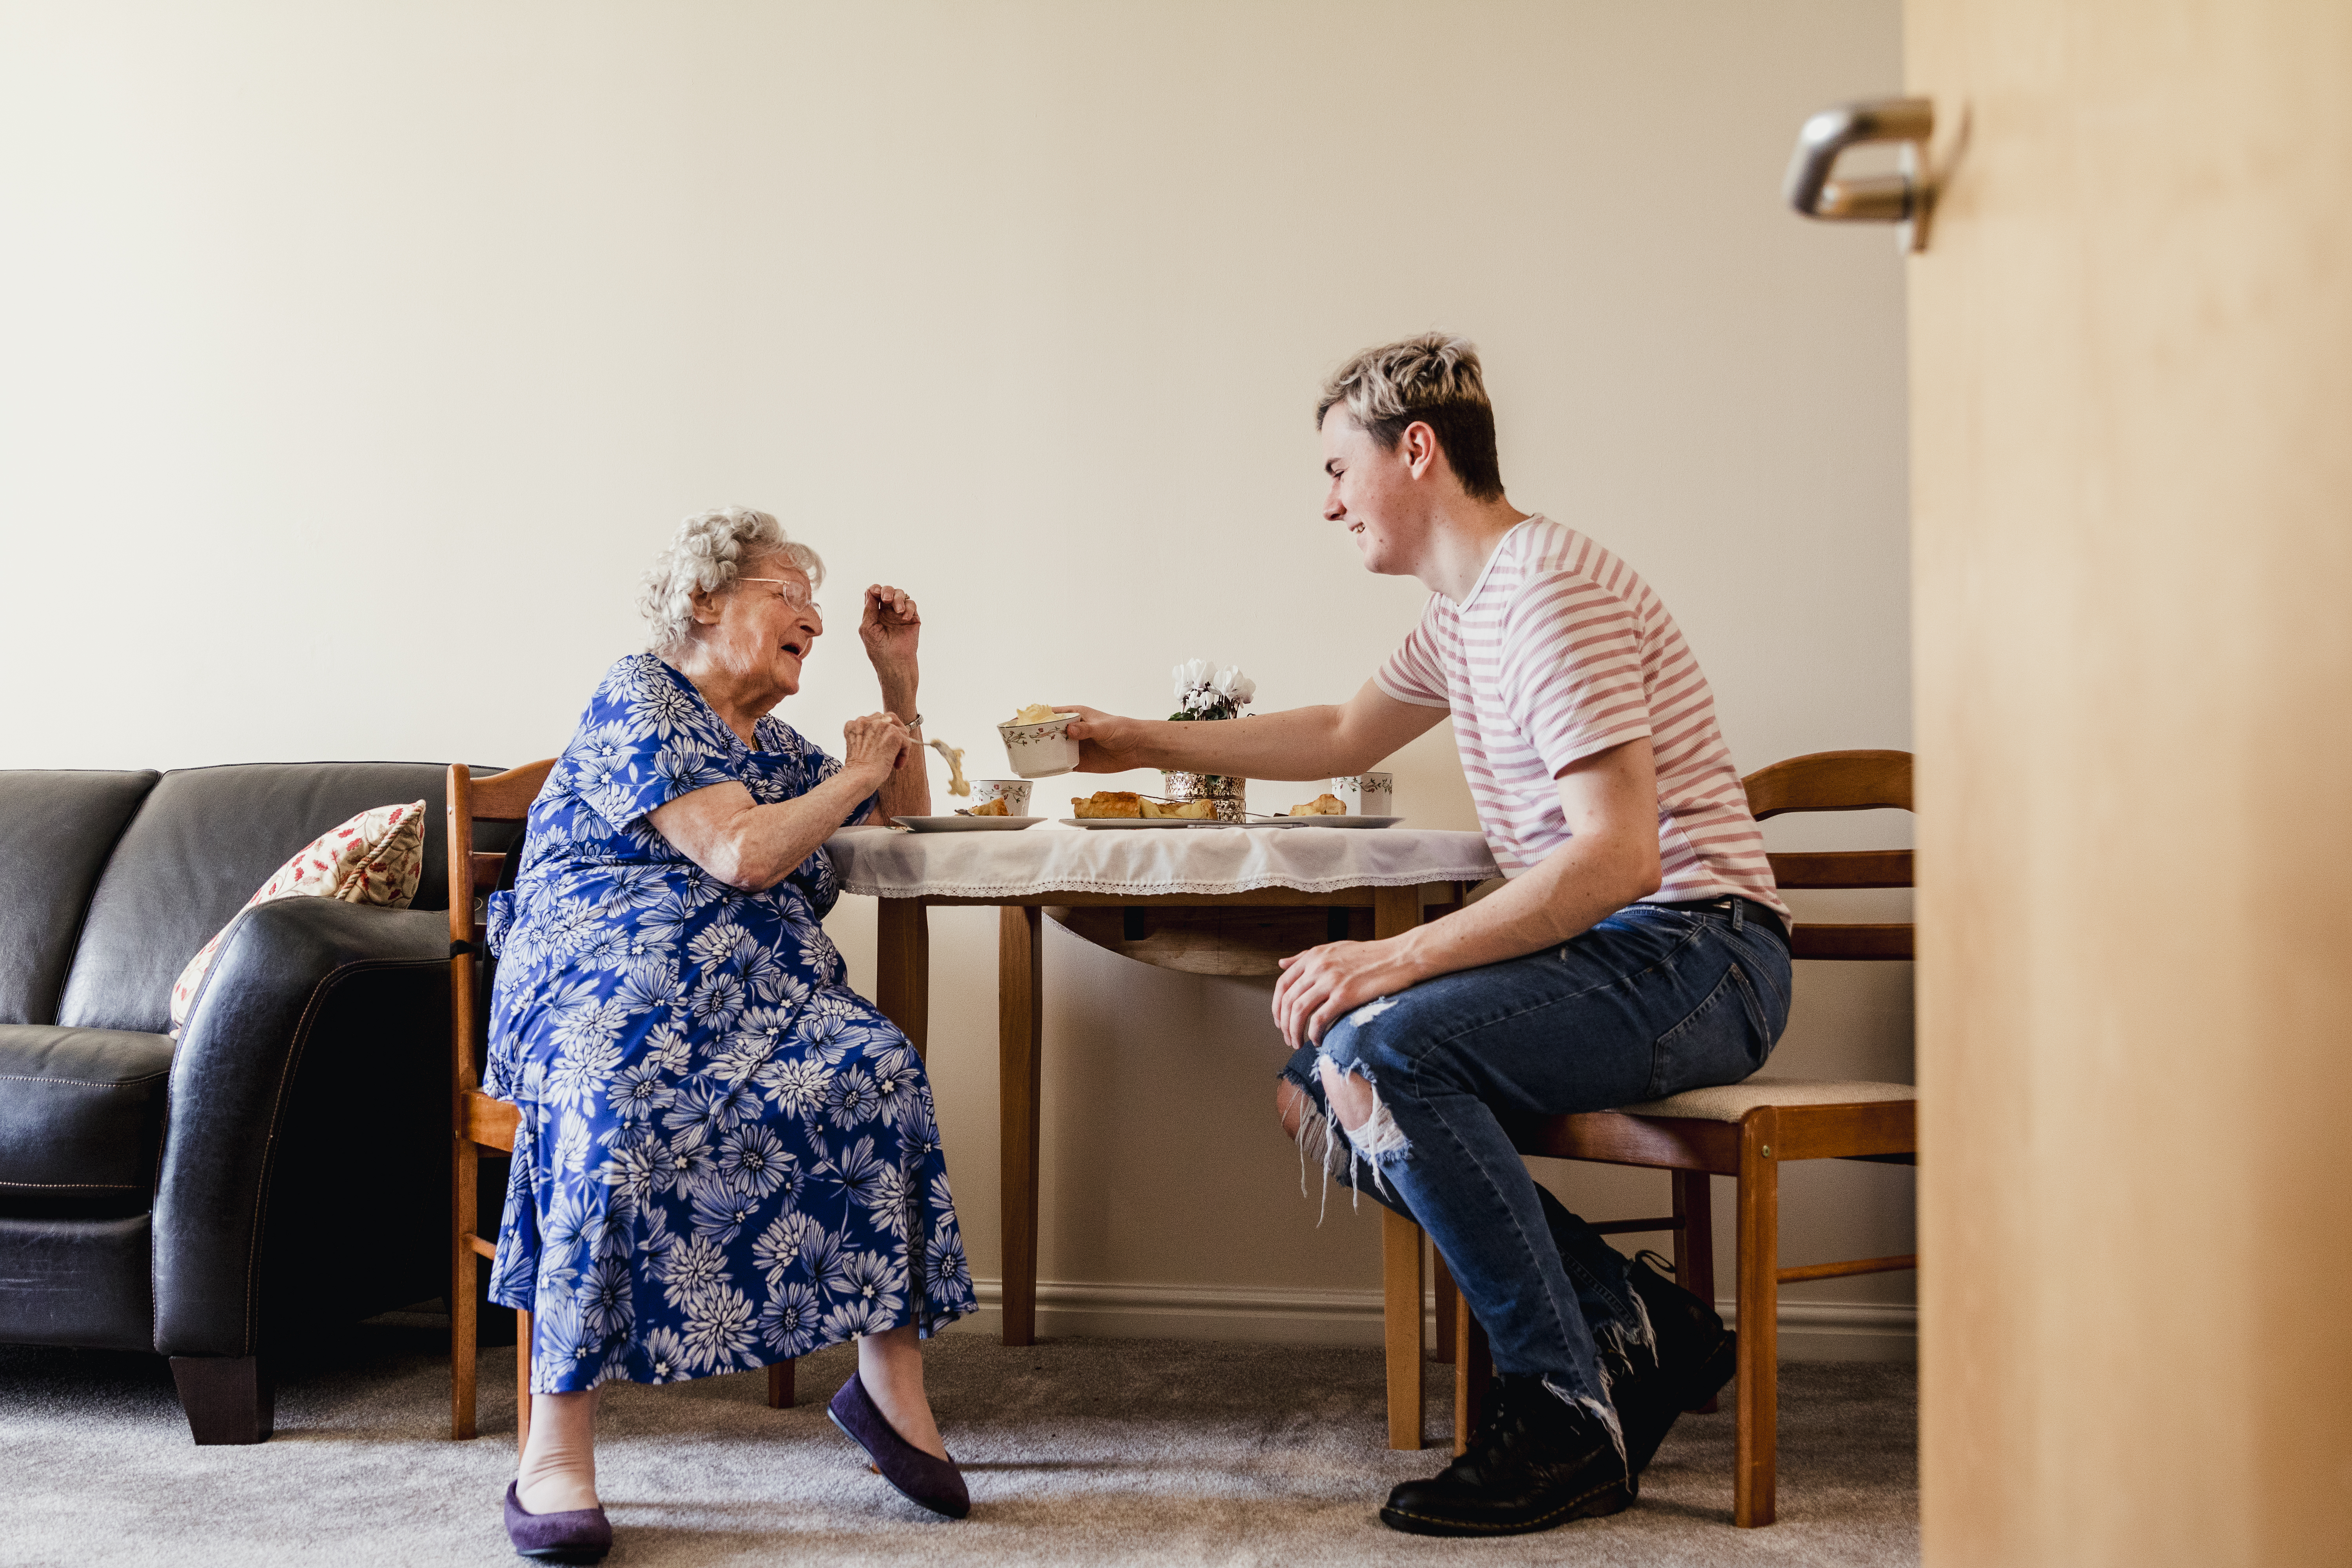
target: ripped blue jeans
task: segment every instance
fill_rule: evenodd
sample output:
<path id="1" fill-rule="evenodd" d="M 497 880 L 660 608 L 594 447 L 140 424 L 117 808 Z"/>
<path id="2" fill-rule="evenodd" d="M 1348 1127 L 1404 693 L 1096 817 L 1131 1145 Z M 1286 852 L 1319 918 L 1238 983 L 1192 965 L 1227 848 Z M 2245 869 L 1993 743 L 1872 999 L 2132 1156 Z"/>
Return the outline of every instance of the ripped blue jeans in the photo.
<path id="1" fill-rule="evenodd" d="M 1705 906 L 1629 905 L 1558 949 L 1436 978 L 1358 1008 L 1314 1046 L 1295 1052 L 1282 1074 L 1315 1101 L 1300 1122 L 1302 1146 L 1336 1176 L 1418 1222 L 1430 1235 L 1488 1339 L 1497 1371 L 1542 1376 L 1555 1393 L 1617 1428 L 1609 1379 L 1654 1363 L 1654 1344 L 1622 1254 L 1536 1185 L 1513 1144 L 1509 1126 L 1543 1116 L 1601 1110 L 1747 1078 L 1763 1064 L 1786 1025 L 1790 984 L 1789 946 L 1774 919 L 1735 900 Z M 1343 1130 L 1330 1112 L 1317 1068 L 1322 1058 L 1371 1085 L 1377 1107 L 1361 1127 Z"/>

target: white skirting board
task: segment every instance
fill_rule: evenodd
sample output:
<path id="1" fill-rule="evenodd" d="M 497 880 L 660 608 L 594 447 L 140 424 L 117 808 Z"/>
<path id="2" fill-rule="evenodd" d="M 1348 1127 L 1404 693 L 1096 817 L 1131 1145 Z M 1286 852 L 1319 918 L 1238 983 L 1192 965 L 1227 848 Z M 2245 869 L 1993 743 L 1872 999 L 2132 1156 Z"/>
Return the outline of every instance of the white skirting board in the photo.
<path id="1" fill-rule="evenodd" d="M 1297 1290 L 1245 1287 L 1039 1281 L 1037 1323 L 1040 1335 L 1378 1345 L 1381 1341 L 1381 1294 L 1377 1290 Z M 1781 1359 L 1812 1361 L 1898 1361 L 1916 1359 L 1916 1308 L 1911 1305 L 1789 1300 L 1779 1307 Z M 982 1278 L 974 1281 L 982 1309 L 950 1331 L 1001 1333 L 1001 1281 Z M 1725 1321 L 1736 1327 L 1736 1304 L 1727 1298 L 1717 1304 Z"/>

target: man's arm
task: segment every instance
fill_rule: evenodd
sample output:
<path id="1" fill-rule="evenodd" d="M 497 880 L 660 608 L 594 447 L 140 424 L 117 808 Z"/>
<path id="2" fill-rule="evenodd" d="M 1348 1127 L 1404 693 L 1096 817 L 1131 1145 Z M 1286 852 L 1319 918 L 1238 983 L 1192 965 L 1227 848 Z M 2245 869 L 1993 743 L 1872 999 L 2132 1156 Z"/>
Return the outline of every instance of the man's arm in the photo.
<path id="1" fill-rule="evenodd" d="M 1572 838 L 1533 868 L 1470 907 L 1400 936 L 1377 942 L 1330 943 L 1285 960 L 1274 999 L 1274 1013 L 1286 1044 L 1319 1043 L 1327 1030 L 1353 1008 L 1440 974 L 1492 963 L 1557 946 L 1660 887 L 1657 800 L 1651 741 L 1643 737 L 1582 759 L 1563 771 L 1556 784 Z"/>
<path id="2" fill-rule="evenodd" d="M 1058 710 L 1082 714 L 1067 733 L 1081 743 L 1080 772 L 1113 773 L 1143 768 L 1187 770 L 1269 780 L 1306 780 L 1365 772 L 1448 716 L 1448 709 L 1400 702 L 1369 681 L 1345 704 L 1299 708 L 1234 721 L 1155 721 L 1121 718 L 1074 704 L 1055 704 Z"/>

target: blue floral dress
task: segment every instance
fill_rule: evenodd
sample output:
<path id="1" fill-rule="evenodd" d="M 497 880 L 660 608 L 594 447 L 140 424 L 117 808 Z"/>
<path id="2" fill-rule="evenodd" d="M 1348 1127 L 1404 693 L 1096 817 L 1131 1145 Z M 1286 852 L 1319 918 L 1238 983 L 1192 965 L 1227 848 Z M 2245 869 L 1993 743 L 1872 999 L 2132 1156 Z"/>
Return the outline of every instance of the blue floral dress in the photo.
<path id="1" fill-rule="evenodd" d="M 648 811 L 715 783 L 741 782 L 761 804 L 793 800 L 838 773 L 841 765 L 772 716 L 759 721 L 756 750 L 743 745 L 681 673 L 646 654 L 613 665 L 530 811 L 516 889 L 492 896 L 487 919 L 496 965 L 486 1089 L 522 1110 L 493 1272 L 492 1300 L 534 1312 L 534 1392 L 583 1391 L 612 1379 L 656 1384 L 757 1367 L 860 1335 L 913 1323 L 925 1337 L 975 1306 L 924 1067 L 898 1029 L 846 985 L 845 966 L 819 923 L 839 897 L 830 859 L 822 846 L 776 887 L 743 893 L 704 872 L 646 823 Z"/>

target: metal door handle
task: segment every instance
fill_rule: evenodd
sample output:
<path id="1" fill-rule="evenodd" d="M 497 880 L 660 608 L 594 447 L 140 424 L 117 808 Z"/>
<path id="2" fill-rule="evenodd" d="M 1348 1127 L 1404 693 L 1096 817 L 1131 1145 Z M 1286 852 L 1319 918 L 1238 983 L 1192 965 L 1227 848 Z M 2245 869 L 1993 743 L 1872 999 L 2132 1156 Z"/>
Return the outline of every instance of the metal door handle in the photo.
<path id="1" fill-rule="evenodd" d="M 1929 99 L 1906 98 L 1855 103 L 1822 110 L 1808 119 L 1800 132 L 1784 183 L 1785 197 L 1801 215 L 1823 220 L 1895 223 L 1910 226 L 1904 237 L 1906 250 L 1924 247 L 1924 225 L 1934 190 L 1925 176 L 1926 152 L 1934 130 L 1934 108 Z M 1850 146 L 1884 142 L 1903 143 L 1903 173 L 1841 181 L 1832 178 L 1838 156 Z"/>

